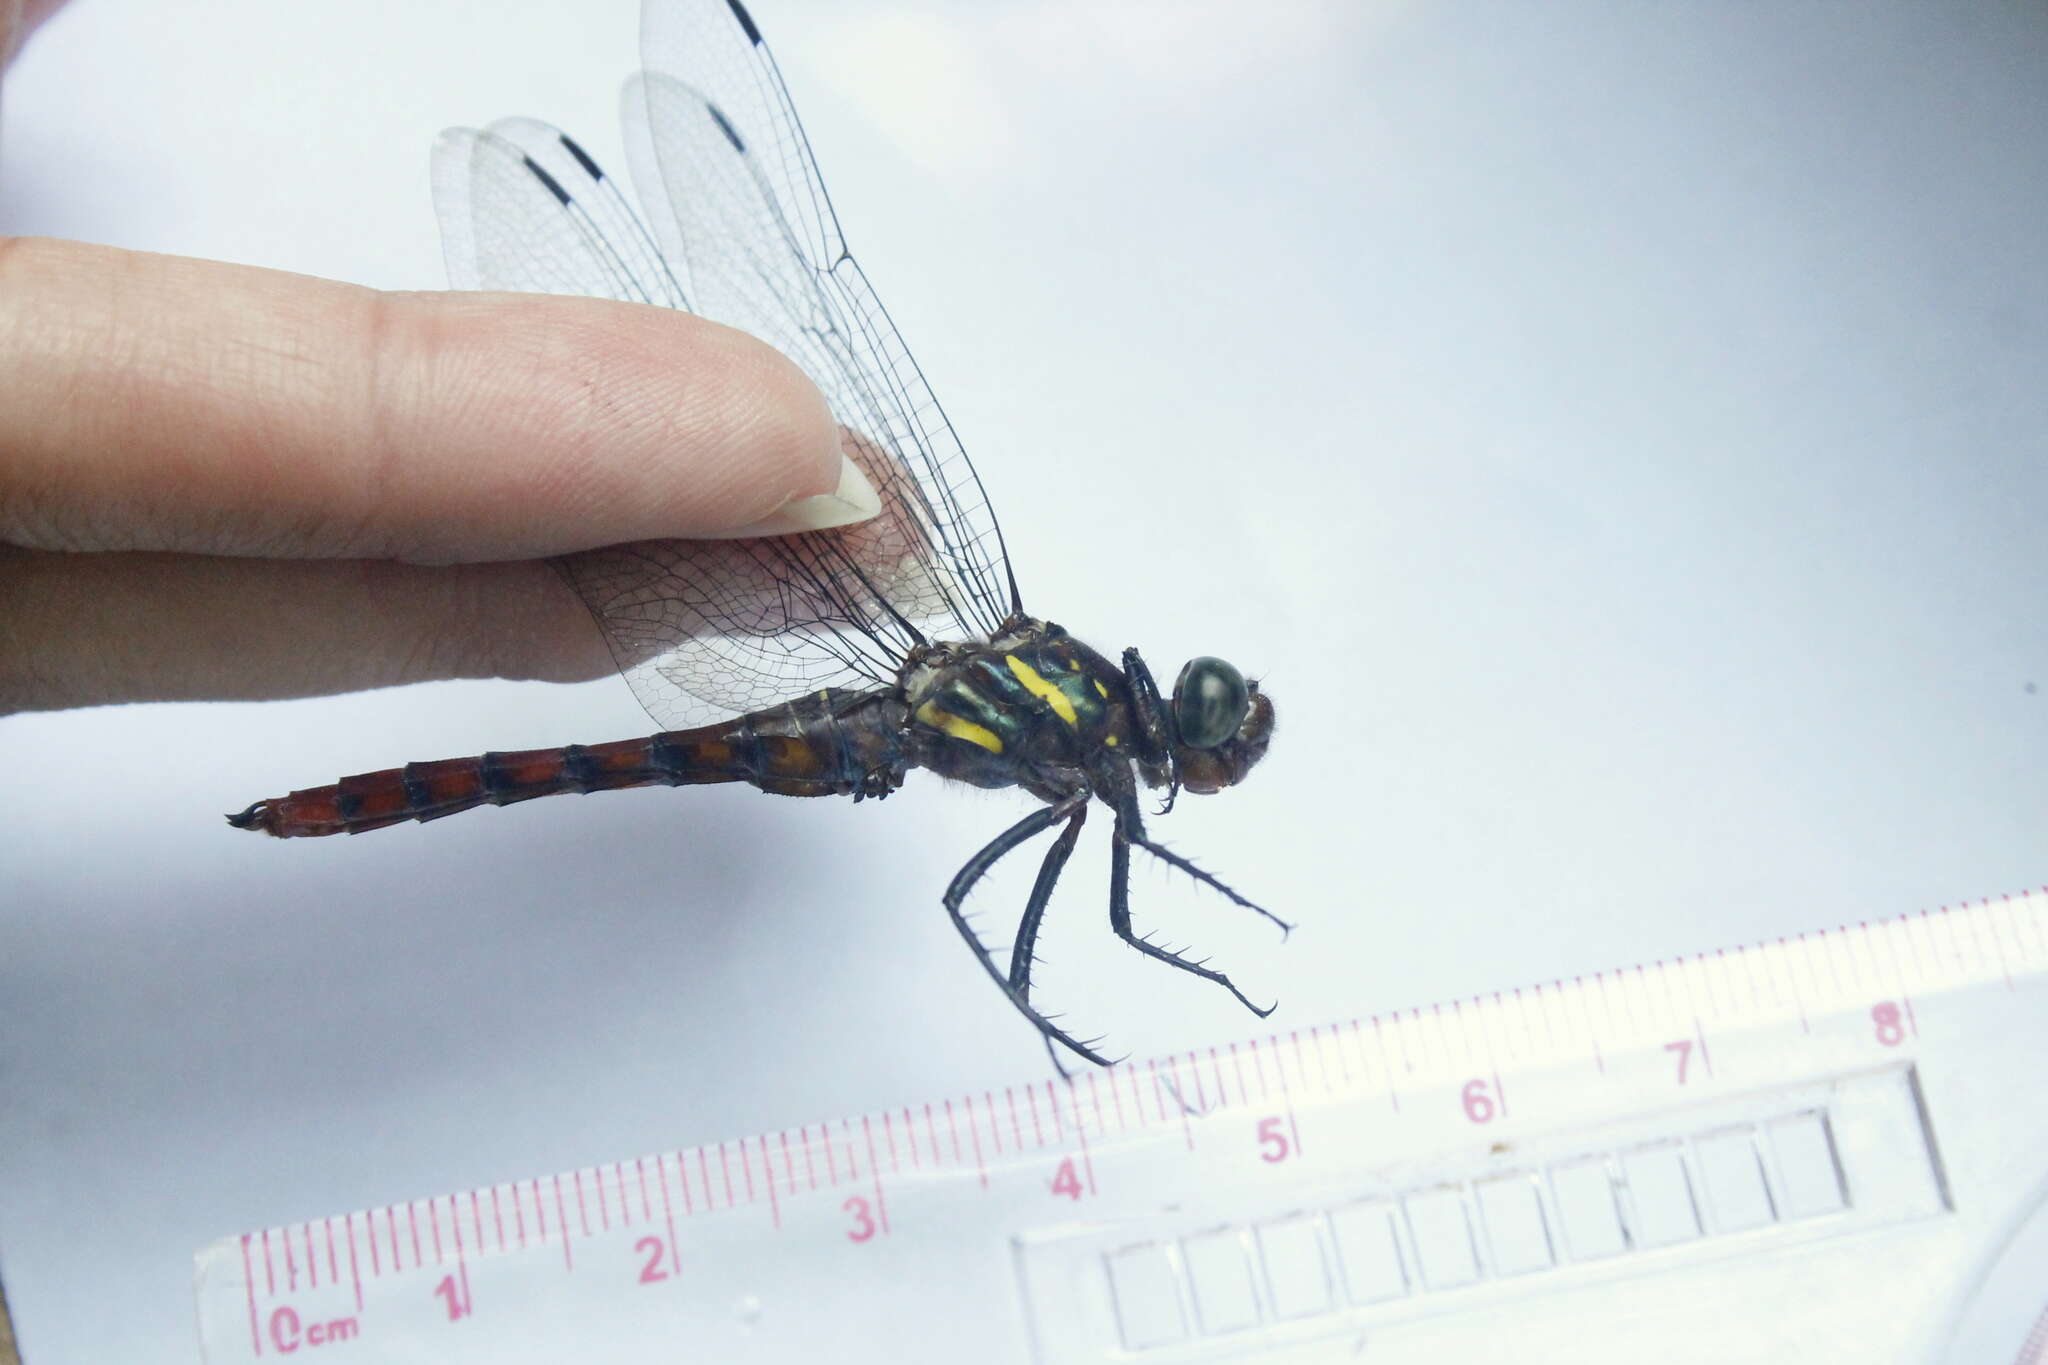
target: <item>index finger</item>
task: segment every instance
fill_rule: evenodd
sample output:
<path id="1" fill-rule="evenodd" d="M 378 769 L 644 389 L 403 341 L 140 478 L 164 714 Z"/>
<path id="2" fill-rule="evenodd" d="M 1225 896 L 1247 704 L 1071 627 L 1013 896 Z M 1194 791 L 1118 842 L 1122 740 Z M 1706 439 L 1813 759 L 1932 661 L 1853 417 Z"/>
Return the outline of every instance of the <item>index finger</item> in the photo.
<path id="1" fill-rule="evenodd" d="M 43 550 L 163 550 L 276 557 L 358 557 L 445 563 L 535 557 L 626 541 L 845 524 L 872 513 L 870 490 L 847 484 L 837 428 L 821 395 L 791 362 L 747 335 L 674 310 L 592 299 L 483 294 L 389 293 L 272 271 L 39 239 L 0 239 L 0 540 Z"/>

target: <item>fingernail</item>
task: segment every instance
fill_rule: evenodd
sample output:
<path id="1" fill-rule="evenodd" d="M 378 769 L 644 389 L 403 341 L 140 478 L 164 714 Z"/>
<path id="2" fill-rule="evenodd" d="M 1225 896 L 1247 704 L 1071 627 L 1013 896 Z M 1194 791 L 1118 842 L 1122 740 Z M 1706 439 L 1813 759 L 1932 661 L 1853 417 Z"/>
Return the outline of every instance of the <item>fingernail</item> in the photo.
<path id="1" fill-rule="evenodd" d="M 701 536 L 705 539 L 737 539 L 782 536 L 857 524 L 872 519 L 882 511 L 878 494 L 858 466 L 842 452 L 839 485 L 832 493 L 794 499 L 768 516 L 748 525 Z"/>

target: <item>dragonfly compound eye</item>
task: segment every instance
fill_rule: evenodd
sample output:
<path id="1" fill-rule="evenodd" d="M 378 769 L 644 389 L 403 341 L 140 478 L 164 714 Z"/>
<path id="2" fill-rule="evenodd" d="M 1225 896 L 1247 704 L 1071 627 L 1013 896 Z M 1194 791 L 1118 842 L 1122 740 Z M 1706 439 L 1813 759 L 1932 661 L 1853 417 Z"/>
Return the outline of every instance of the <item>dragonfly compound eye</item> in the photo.
<path id="1" fill-rule="evenodd" d="M 1201 749 L 1214 749 L 1236 735 L 1250 708 L 1250 691 L 1244 678 L 1234 666 L 1221 659 L 1203 656 L 1186 663 L 1174 687 L 1173 704 L 1176 724 L 1182 744 Z"/>

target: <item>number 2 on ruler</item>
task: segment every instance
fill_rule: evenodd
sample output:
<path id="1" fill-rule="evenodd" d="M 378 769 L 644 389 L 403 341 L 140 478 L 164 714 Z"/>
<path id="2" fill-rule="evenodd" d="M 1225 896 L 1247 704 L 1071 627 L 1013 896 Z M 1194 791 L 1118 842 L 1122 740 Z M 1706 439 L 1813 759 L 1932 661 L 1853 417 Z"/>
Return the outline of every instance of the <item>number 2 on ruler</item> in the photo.
<path id="1" fill-rule="evenodd" d="M 639 1282 L 645 1284 L 660 1283 L 668 1278 L 668 1272 L 660 1267 L 667 1248 L 659 1237 L 647 1236 L 639 1239 L 635 1245 L 635 1251 L 646 1256 L 646 1261 L 639 1274 Z"/>

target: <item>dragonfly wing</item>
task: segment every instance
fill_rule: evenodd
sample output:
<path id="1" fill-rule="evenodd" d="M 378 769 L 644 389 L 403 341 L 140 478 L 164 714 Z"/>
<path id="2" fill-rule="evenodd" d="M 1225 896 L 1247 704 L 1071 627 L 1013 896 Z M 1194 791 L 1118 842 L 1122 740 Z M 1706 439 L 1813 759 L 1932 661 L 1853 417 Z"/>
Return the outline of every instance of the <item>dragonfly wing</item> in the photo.
<path id="1" fill-rule="evenodd" d="M 628 86 L 623 104 L 635 185 L 665 244 L 698 272 L 699 311 L 770 340 L 804 365 L 850 427 L 863 431 L 900 457 L 940 563 L 968 597 L 954 613 L 962 623 L 989 630 L 1018 608 L 997 522 L 961 444 L 893 323 L 849 250 L 805 132 L 772 53 L 739 0 L 646 0 L 642 24 L 644 75 Z"/>
<path id="2" fill-rule="evenodd" d="M 790 355 L 824 391 L 841 425 L 842 446 L 881 495 L 883 514 L 863 526 L 756 541 L 655 541 L 565 556 L 560 568 L 593 610 L 637 696 L 660 723 L 679 728 L 828 687 L 888 685 L 918 642 L 986 636 L 1018 608 L 997 526 L 957 438 L 840 237 L 795 114 L 752 21 L 726 0 L 652 1 L 648 16 L 649 52 L 674 39 L 719 71 L 764 130 L 761 154 L 718 103 L 672 75 L 650 71 L 627 85 L 626 129 L 645 225 L 590 157 L 562 133 L 530 120 L 503 120 L 484 133 L 452 131 L 436 150 L 435 179 L 452 279 L 460 286 L 576 293 L 686 308 L 749 332 Z"/>

